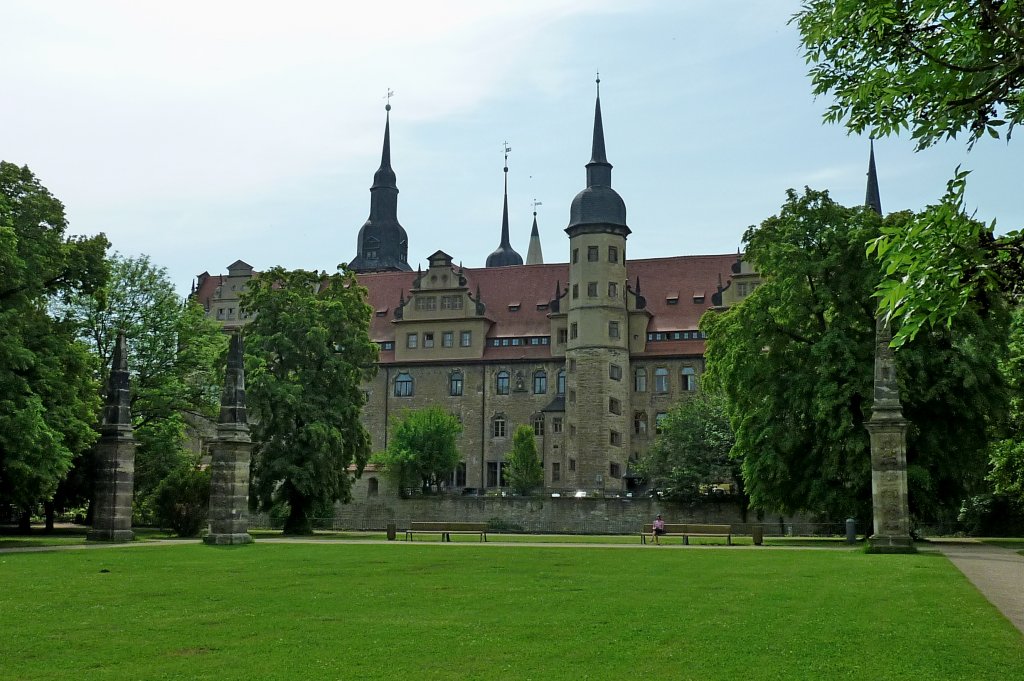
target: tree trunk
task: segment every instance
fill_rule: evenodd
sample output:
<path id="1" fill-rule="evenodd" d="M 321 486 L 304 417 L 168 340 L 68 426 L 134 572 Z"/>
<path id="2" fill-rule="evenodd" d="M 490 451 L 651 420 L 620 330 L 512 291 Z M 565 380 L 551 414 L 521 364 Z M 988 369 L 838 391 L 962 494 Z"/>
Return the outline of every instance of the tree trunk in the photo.
<path id="1" fill-rule="evenodd" d="M 26 535 L 31 533 L 31 512 L 28 510 L 23 510 L 19 517 L 18 528 L 18 533 Z"/>
<path id="2" fill-rule="evenodd" d="M 44 503 L 45 521 L 45 532 L 52 533 L 54 529 L 55 510 L 53 500 Z"/>
<path id="3" fill-rule="evenodd" d="M 302 535 L 306 536 L 314 534 L 310 518 L 308 516 L 306 500 L 303 495 L 289 485 L 289 515 L 285 523 L 283 530 L 283 534 L 288 535 Z"/>

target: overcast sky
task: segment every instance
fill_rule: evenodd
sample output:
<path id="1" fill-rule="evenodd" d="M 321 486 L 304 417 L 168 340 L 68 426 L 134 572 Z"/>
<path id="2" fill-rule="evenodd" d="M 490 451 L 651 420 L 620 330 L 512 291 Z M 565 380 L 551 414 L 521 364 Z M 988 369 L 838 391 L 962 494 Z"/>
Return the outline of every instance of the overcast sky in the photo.
<path id="1" fill-rule="evenodd" d="M 399 187 L 399 218 L 409 235 L 409 259 L 413 269 L 439 248 L 470 267 L 479 267 L 500 241 L 503 141 L 510 144 L 509 203 L 513 247 L 526 257 L 534 198 L 546 262 L 566 262 L 569 201 L 584 185 L 591 140 L 595 71 L 600 70 L 605 134 L 614 185 L 627 203 L 631 258 L 734 252 L 746 227 L 778 212 L 787 187 L 829 189 L 836 201 L 863 204 L 868 140 L 820 122 L 829 100 L 813 98 L 796 31 L 787 21 L 800 5 L 794 0 L 693 0 L 666 2 L 579 0 L 328 2 L 136 2 L 0 0 L 0 159 L 30 166 L 46 187 L 65 203 L 73 233 L 104 232 L 121 254 L 147 254 L 166 269 L 182 293 L 204 269 L 217 274 L 238 258 L 261 270 L 274 265 L 329 270 L 355 256 L 357 231 L 368 215 L 370 183 L 380 160 L 386 90 L 392 89 L 392 159 Z M 1024 225 L 1018 146 L 985 139 L 970 154 L 959 140 L 916 154 L 908 137 L 875 142 L 884 210 L 917 209 L 937 200 L 957 163 L 973 170 L 967 201 L 978 217 L 1008 228 Z"/>

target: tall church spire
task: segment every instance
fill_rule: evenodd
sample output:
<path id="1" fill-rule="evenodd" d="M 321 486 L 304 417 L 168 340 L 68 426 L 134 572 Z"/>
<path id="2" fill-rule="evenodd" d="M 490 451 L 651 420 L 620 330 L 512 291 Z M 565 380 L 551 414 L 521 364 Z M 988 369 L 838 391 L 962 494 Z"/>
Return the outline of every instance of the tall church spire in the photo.
<path id="1" fill-rule="evenodd" d="M 504 146 L 505 155 L 504 176 L 504 188 L 503 211 L 501 235 L 501 241 L 499 247 L 487 257 L 485 267 L 499 267 L 523 264 L 523 258 L 511 246 L 509 232 L 508 205 L 508 171 L 507 158 L 511 149 L 506 142 Z"/>
<path id="2" fill-rule="evenodd" d="M 391 271 L 412 271 L 407 261 L 408 241 L 407 234 L 397 219 L 397 199 L 399 191 L 396 182 L 396 176 L 391 164 L 390 127 L 390 102 L 386 106 L 386 121 L 380 166 L 375 173 L 371 188 L 370 215 L 360 230 L 357 239 L 357 255 L 348 266 L 356 272 Z M 389 90 L 388 97 L 394 94 Z"/>
<path id="3" fill-rule="evenodd" d="M 867 175 L 868 179 L 866 192 L 865 205 L 881 215 L 882 213 L 878 183 L 872 139 L 870 143 L 870 148 L 869 163 Z"/>
<path id="4" fill-rule="evenodd" d="M 533 203 L 534 208 L 533 215 L 533 221 L 527 257 L 526 264 L 530 265 L 535 264 L 543 264 L 543 257 L 537 221 L 537 214 L 536 207 L 542 203 L 535 200 Z"/>

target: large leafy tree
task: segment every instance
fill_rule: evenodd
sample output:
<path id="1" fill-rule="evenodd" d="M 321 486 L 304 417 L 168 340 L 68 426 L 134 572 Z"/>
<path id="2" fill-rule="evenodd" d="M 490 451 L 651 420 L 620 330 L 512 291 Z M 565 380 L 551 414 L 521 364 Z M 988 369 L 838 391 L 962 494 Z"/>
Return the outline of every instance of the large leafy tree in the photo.
<path id="1" fill-rule="evenodd" d="M 827 122 L 842 123 L 851 131 L 883 136 L 909 130 L 919 149 L 965 133 L 972 144 L 985 134 L 998 138 L 1004 129 L 1007 140 L 1024 115 L 1024 4 L 1018 0 L 807 0 L 795 18 L 801 34 L 815 93 L 835 98 L 824 117 Z M 882 284 L 882 305 L 901 322 L 893 342 L 901 344 L 927 326 L 946 325 L 973 300 L 1004 294 L 1019 296 L 1024 275 L 1024 234 L 1017 228 L 997 237 L 994 224 L 985 225 L 970 219 L 962 209 L 967 173 L 957 171 L 941 201 L 896 229 L 886 230 L 876 246 L 885 264 L 887 277 Z"/>
<path id="2" fill-rule="evenodd" d="M 512 449 L 506 457 L 507 473 L 509 484 L 513 491 L 522 495 L 526 495 L 544 483 L 544 472 L 538 454 L 536 443 L 536 438 L 533 427 L 529 425 L 519 425 L 513 433 L 513 444 Z"/>
<path id="3" fill-rule="evenodd" d="M 261 507 L 268 510 L 276 503 L 287 504 L 288 514 L 284 529 L 289 534 L 309 534 L 312 530 L 310 517 L 314 509 L 350 499 L 351 479 L 347 470 L 353 463 L 360 472 L 370 455 L 370 438 L 359 418 L 365 398 L 360 385 L 376 372 L 377 348 L 368 335 L 371 310 L 365 301 L 366 290 L 359 286 L 352 272 L 343 267 L 334 275 L 275 267 L 252 279 L 242 300 L 243 308 L 256 317 L 246 327 L 247 393 L 255 445 L 254 488 Z"/>
<path id="4" fill-rule="evenodd" d="M 880 233 L 883 218 L 867 208 L 846 208 L 833 202 L 825 192 L 806 190 L 801 196 L 791 190 L 780 213 L 745 233 L 746 253 L 766 282 L 739 305 L 721 314 L 706 315 L 701 324 L 708 335 L 706 380 L 725 392 L 736 442 L 732 453 L 742 459 L 744 481 L 753 506 L 763 510 L 808 511 L 833 517 L 870 516 L 870 443 L 864 426 L 871 408 L 875 309 L 872 293 L 881 276 L 878 265 L 865 254 L 863 244 Z M 950 328 L 924 332 L 896 354 L 904 412 L 910 422 L 908 458 L 912 510 L 921 518 L 948 514 L 984 475 L 984 451 L 989 425 L 1005 413 L 1006 391 L 996 366 L 1003 338 L 1005 317 L 996 305 L 986 310 L 964 309 Z M 886 217 L 887 224 L 899 225 L 915 218 L 903 213 Z"/>
<path id="5" fill-rule="evenodd" d="M 742 485 L 742 476 L 738 460 L 730 456 L 735 440 L 729 420 L 725 395 L 718 391 L 705 389 L 691 398 L 681 401 L 671 409 L 660 425 L 661 432 L 657 435 L 654 443 L 638 464 L 638 471 L 654 487 L 665 491 L 670 498 L 687 501 L 699 498 L 706 486 L 726 482 L 735 482 Z"/>
<path id="6" fill-rule="evenodd" d="M 104 285 L 109 272 L 104 257 L 109 242 L 103 237 L 66 237 L 67 222 L 62 204 L 48 192 L 28 168 L 0 161 L 0 501 L 23 509 L 23 527 L 27 529 L 28 511 L 36 504 L 50 499 L 76 456 L 87 450 L 96 437 L 92 427 L 99 405 L 98 385 L 94 379 L 95 364 L 85 345 L 78 341 L 74 321 L 56 317 L 50 312 L 56 303 L 75 295 L 91 295 Z"/>
<path id="7" fill-rule="evenodd" d="M 999 438 L 992 443 L 990 456 L 991 466 L 989 477 L 993 484 L 995 493 L 1007 497 L 1020 513 L 1024 515 L 1024 307 L 1018 307 L 1014 310 L 1009 345 L 1009 352 L 1001 368 L 1010 388 L 1010 417 L 1005 431 L 999 433 Z"/>
<path id="8" fill-rule="evenodd" d="M 462 432 L 462 426 L 457 417 L 439 406 L 433 406 L 407 412 L 395 422 L 387 449 L 375 456 L 374 460 L 396 484 L 402 495 L 409 489 L 419 487 L 424 491 L 443 482 L 457 466 L 461 459 L 457 444 L 458 435 Z"/>
<path id="9" fill-rule="evenodd" d="M 101 379 L 108 373 L 118 330 L 125 330 L 131 375 L 131 406 L 138 448 L 135 459 L 135 495 L 143 510 L 149 507 L 145 501 L 155 490 L 161 480 L 188 458 L 183 448 L 188 426 L 196 427 L 217 414 L 219 374 L 228 340 L 216 322 L 208 318 L 199 303 L 178 296 L 165 268 L 154 265 L 147 256 L 129 257 L 116 254 L 110 258 L 111 278 L 99 297 L 77 296 L 64 310 L 78 321 L 83 337 L 100 359 L 99 375 Z M 66 493 L 65 503 L 74 503 L 90 489 L 89 461 L 88 457 L 76 464 L 76 472 L 62 489 Z"/>

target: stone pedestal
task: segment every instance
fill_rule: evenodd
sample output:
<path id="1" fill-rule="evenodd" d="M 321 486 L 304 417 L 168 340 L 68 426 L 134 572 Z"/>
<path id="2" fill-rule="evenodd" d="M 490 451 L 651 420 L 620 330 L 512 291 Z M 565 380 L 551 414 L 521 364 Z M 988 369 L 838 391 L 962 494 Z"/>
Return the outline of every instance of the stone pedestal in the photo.
<path id="1" fill-rule="evenodd" d="M 96 447 L 97 468 L 95 505 L 93 527 L 87 534 L 87 540 L 115 542 L 128 542 L 134 540 L 134 534 L 131 528 L 133 493 L 135 444 L 130 432 L 124 437 L 104 435 Z"/>
<path id="2" fill-rule="evenodd" d="M 212 444 L 210 512 L 210 533 L 204 537 L 203 542 L 213 545 L 232 545 L 253 543 L 253 538 L 248 532 L 248 495 L 251 446 L 248 434 L 235 433 L 237 440 L 224 437 L 223 428 L 218 428 L 218 440 Z"/>

